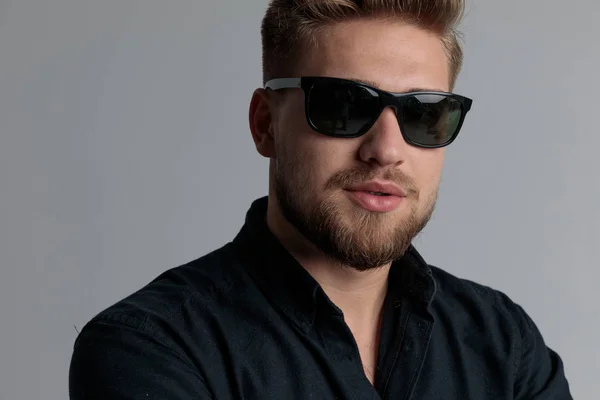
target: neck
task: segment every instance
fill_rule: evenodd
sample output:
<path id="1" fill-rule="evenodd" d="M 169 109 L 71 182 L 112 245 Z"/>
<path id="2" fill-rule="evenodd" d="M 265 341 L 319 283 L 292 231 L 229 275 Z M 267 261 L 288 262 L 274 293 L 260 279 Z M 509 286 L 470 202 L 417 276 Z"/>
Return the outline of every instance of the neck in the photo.
<path id="1" fill-rule="evenodd" d="M 275 201 L 270 200 L 268 204 L 267 217 L 267 224 L 269 228 L 286 249 L 311 275 L 320 285 L 332 302 L 341 309 L 349 325 L 369 327 L 378 324 L 387 290 L 387 281 L 390 268 L 389 264 L 376 269 L 362 271 L 336 263 L 302 235 L 284 218 Z M 275 199 L 271 195 L 269 199 Z"/>

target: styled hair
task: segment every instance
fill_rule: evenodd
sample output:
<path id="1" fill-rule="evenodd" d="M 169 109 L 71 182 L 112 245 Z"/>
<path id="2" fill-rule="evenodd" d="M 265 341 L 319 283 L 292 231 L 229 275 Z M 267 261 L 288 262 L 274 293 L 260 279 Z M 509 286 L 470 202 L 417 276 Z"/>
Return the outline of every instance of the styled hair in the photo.
<path id="1" fill-rule="evenodd" d="M 318 34 L 323 28 L 341 22 L 355 19 L 372 18 L 402 21 L 426 30 L 439 36 L 449 59 L 450 85 L 454 86 L 463 63 L 463 52 L 459 42 L 457 27 L 463 16 L 466 0 L 271 0 L 262 22 L 261 33 L 262 38 L 263 84 L 271 79 L 290 76 L 294 73 L 293 66 L 301 59 L 303 51 L 316 47 Z"/>

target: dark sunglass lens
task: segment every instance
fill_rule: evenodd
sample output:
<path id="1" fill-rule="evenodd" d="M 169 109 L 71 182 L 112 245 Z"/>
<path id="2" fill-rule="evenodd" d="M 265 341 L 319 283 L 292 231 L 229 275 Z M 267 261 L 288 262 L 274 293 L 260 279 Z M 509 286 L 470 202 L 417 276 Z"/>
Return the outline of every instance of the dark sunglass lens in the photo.
<path id="1" fill-rule="evenodd" d="M 380 99 L 376 92 L 357 84 L 351 82 L 331 81 L 317 82 L 310 91 L 308 105 L 308 114 L 311 121 L 317 131 L 325 135 L 347 137 L 355 136 L 361 133 L 371 124 L 378 113 Z"/>
<path id="2" fill-rule="evenodd" d="M 462 106 L 461 102 L 454 98 L 446 95 L 432 94 L 416 94 L 405 99 L 398 116 L 404 133 L 411 142 L 426 146 L 442 146 L 452 141 L 458 132 L 459 127 L 462 115 Z"/>

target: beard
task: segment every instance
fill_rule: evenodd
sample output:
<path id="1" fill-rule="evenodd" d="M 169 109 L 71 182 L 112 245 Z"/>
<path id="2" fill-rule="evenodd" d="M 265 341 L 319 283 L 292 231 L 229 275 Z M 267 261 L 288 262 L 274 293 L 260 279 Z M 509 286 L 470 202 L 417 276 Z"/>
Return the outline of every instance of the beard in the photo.
<path id="1" fill-rule="evenodd" d="M 437 188 L 430 194 L 423 197 L 412 180 L 397 170 L 386 170 L 370 168 L 354 169 L 340 172 L 329 179 L 323 192 L 328 194 L 325 198 L 319 199 L 311 188 L 311 178 L 298 159 L 286 163 L 276 162 L 274 174 L 275 182 L 275 192 L 283 216 L 308 240 L 312 243 L 334 262 L 342 266 L 364 271 L 381 267 L 402 257 L 414 239 L 427 224 L 433 212 L 437 197 Z M 356 206 L 348 207 L 338 198 L 344 188 L 370 180 L 378 178 L 396 183 L 405 190 L 408 210 L 398 210 L 406 213 L 402 217 L 388 213 L 374 213 Z"/>

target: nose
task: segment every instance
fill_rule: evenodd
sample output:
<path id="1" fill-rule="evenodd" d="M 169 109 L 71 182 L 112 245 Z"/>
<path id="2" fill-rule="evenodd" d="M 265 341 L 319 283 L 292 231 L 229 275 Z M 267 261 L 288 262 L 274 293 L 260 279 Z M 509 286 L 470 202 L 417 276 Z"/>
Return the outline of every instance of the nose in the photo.
<path id="1" fill-rule="evenodd" d="M 379 164 L 379 166 L 396 166 L 401 164 L 405 161 L 410 145 L 405 142 L 401 132 L 397 117 L 394 109 L 388 106 L 381 114 L 379 118 L 367 134 L 362 137 L 364 141 L 361 145 L 359 151 L 359 156 L 362 161 L 371 164 Z"/>

